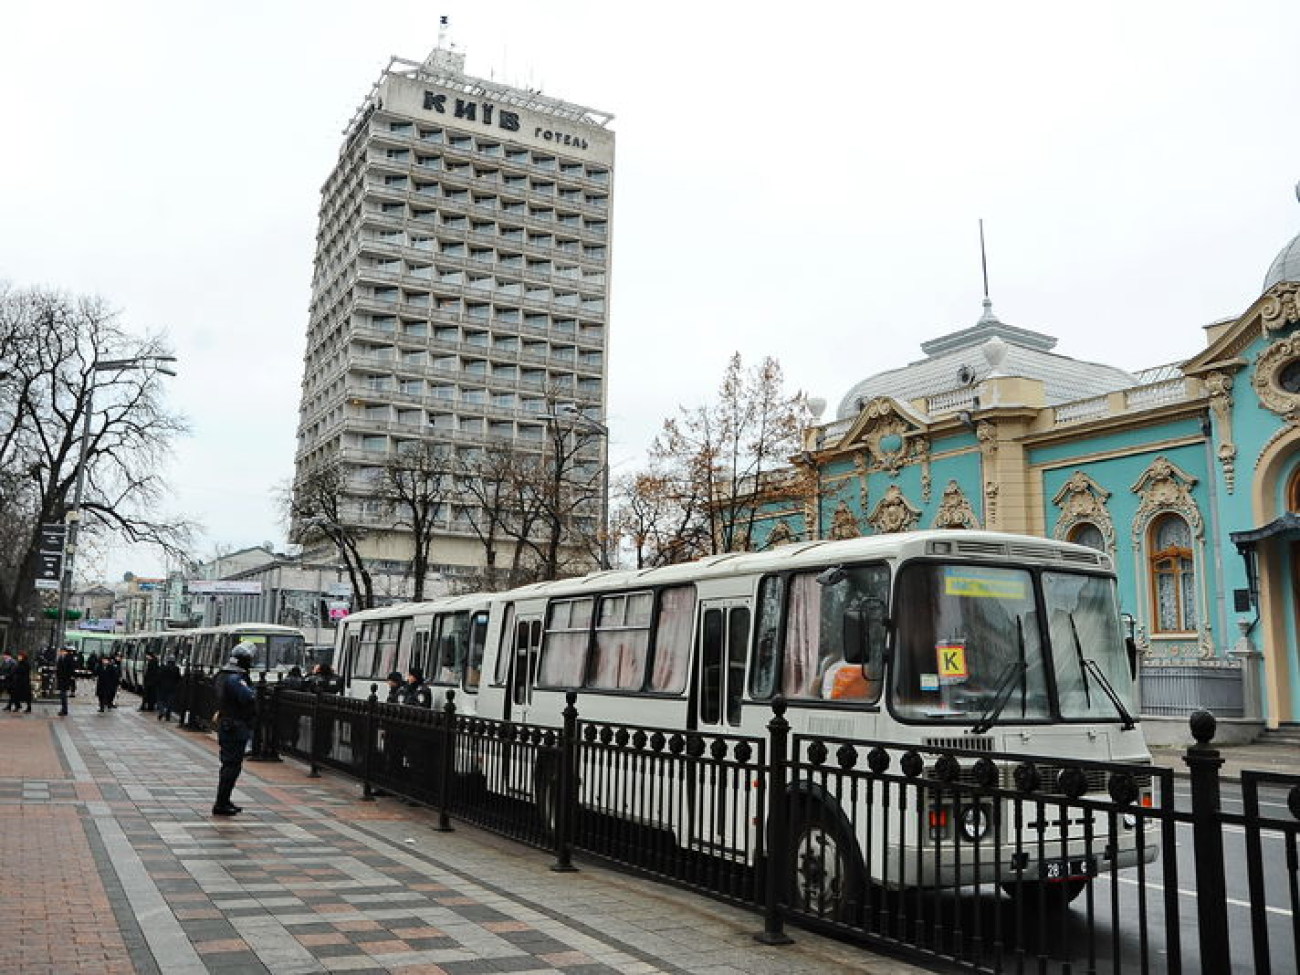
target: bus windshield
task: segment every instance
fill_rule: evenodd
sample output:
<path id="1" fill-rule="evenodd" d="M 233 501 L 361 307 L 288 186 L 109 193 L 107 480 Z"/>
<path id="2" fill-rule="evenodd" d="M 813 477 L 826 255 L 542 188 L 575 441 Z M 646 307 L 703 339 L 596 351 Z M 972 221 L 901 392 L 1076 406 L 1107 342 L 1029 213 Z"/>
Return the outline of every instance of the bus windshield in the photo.
<path id="1" fill-rule="evenodd" d="M 995 724 L 1054 719 L 1122 721 L 1136 711 L 1116 606 L 1113 579 L 1052 570 L 1036 576 L 1025 569 L 925 563 L 908 566 L 900 574 L 894 614 L 897 624 L 893 708 L 903 720 L 938 721 L 966 724 L 973 731 L 982 731 Z M 1042 591 L 1041 604 L 1035 597 L 1036 584 Z M 1039 617 L 1039 605 L 1046 611 L 1046 621 Z"/>
<path id="2" fill-rule="evenodd" d="M 1114 719 L 1137 713 L 1133 684 L 1115 602 L 1114 583 L 1112 579 L 1071 573 L 1043 572 L 1042 581 L 1061 717 L 1068 719 Z"/>
<path id="3" fill-rule="evenodd" d="M 897 628 L 893 706 L 899 718 L 928 721 L 950 721 L 973 725 L 989 714 L 1003 721 L 1044 720 L 1050 717 L 1043 649 L 1035 604 L 1033 578 L 1028 571 L 1010 568 L 923 563 L 908 566 L 900 573 L 894 613 Z"/>

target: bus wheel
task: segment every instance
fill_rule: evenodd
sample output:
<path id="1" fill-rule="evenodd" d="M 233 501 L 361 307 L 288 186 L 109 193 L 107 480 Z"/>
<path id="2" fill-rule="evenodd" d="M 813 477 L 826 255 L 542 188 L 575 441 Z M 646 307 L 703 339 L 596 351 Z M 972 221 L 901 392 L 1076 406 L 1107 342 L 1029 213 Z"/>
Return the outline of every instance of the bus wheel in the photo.
<path id="1" fill-rule="evenodd" d="M 789 880 L 788 894 L 790 907 L 799 912 L 826 919 L 849 923 L 856 922 L 864 884 L 864 872 L 854 839 L 841 822 L 823 805 L 813 804 L 808 808 L 795 811 L 791 821 L 788 876 Z"/>
<path id="2" fill-rule="evenodd" d="M 1049 882 L 1029 881 L 1018 883 L 1005 883 L 1001 885 L 1004 893 L 1013 900 L 1022 902 L 1027 908 L 1037 908 L 1040 904 L 1048 910 L 1063 910 L 1088 888 L 1090 878 L 1076 878 L 1067 880 Z"/>

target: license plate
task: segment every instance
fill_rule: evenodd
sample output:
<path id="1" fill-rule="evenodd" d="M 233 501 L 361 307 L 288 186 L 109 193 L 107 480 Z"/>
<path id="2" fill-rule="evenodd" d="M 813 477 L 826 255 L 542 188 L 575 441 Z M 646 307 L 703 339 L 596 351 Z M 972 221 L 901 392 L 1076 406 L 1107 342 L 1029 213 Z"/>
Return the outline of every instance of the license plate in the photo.
<path id="1" fill-rule="evenodd" d="M 1041 861 L 1039 865 L 1039 878 L 1046 881 L 1058 881 L 1095 876 L 1097 872 L 1095 857 L 1076 857 Z"/>

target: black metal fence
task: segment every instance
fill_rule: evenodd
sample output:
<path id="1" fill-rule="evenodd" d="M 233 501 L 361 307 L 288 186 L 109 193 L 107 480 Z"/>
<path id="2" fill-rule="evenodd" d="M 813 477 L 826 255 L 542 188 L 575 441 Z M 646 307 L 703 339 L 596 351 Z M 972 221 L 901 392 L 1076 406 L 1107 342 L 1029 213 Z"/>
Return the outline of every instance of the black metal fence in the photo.
<path id="1" fill-rule="evenodd" d="M 760 940 L 781 943 L 788 923 L 821 929 L 924 961 L 980 972 L 1296 972 L 1300 967 L 1300 777 L 1251 772 L 1242 776 L 1240 797 L 1223 795 L 1211 716 L 1203 712 L 1190 720 L 1197 743 L 1185 753 L 1189 777 L 1158 767 L 939 748 L 793 734 L 777 701 L 766 737 L 688 732 L 581 720 L 572 693 L 560 727 L 550 728 L 460 715 L 453 695 L 433 710 L 274 688 L 261 683 L 256 757 L 272 758 L 282 751 L 360 780 L 366 800 L 384 792 L 434 807 L 445 830 L 454 816 L 554 853 L 556 870 L 571 870 L 574 848 L 635 871 L 751 907 L 764 916 Z M 190 704 L 202 714 L 203 689 L 195 686 Z"/>

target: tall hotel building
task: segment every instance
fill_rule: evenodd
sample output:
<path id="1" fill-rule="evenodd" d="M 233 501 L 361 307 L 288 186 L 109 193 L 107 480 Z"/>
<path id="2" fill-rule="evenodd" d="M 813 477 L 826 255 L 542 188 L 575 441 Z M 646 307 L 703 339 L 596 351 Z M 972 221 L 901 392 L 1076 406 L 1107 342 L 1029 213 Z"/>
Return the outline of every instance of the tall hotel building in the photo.
<path id="1" fill-rule="evenodd" d="M 380 570 L 401 571 L 411 557 L 410 542 L 375 498 L 375 479 L 389 453 L 414 440 L 430 441 L 463 454 L 502 439 L 542 452 L 547 441 L 546 418 L 574 406 L 597 424 L 605 420 L 613 148 L 612 115 L 464 73 L 464 54 L 440 46 L 422 64 L 393 58 L 347 127 L 337 163 L 322 190 L 296 455 L 296 484 L 321 465 L 340 464 L 349 475 L 338 522 L 363 529 L 363 552 Z M 431 554 L 438 568 L 453 572 L 483 565 L 484 550 L 470 529 L 472 512 L 464 503 L 443 505 Z M 593 439 L 591 464 L 604 464 L 608 444 Z"/>

